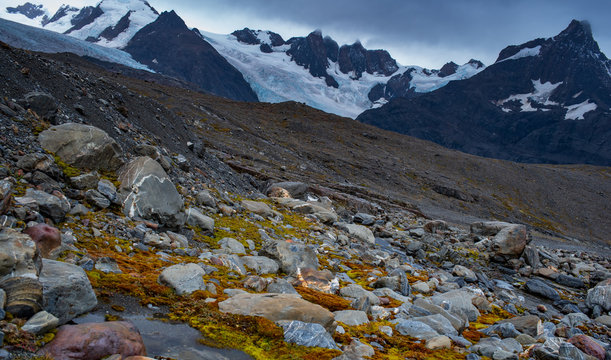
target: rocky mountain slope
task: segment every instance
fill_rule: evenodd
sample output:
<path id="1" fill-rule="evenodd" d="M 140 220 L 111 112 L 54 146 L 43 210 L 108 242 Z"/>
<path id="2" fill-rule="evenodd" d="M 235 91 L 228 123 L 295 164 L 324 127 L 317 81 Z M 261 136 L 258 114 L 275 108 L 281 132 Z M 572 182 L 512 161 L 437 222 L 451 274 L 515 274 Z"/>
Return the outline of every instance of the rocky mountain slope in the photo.
<path id="1" fill-rule="evenodd" d="M 472 78 L 451 84 L 434 92 L 410 99 L 399 98 L 380 108 L 363 113 L 357 120 L 370 124 L 435 142 L 445 146 L 478 155 L 524 162 L 611 164 L 611 145 L 608 140 L 611 135 L 611 62 L 600 50 L 586 22 L 573 21 L 564 31 L 551 39 L 537 39 L 521 45 L 508 47 L 501 52 L 496 62 Z"/>
<path id="2" fill-rule="evenodd" d="M 474 157 L 324 113 L 301 104 L 246 104 L 123 76 L 69 54 L 41 55 L 0 44 L 0 62 L 5 75 L 0 83 L 0 248 L 3 259 L 0 265 L 2 357 L 100 359 L 108 356 L 119 359 L 295 359 L 478 359 L 483 358 L 604 359 L 610 356 L 611 266 L 607 248 L 588 243 L 578 251 L 540 246 L 531 225 L 474 220 L 467 226 L 424 216 L 431 204 L 453 206 L 468 215 L 471 205 L 505 207 L 504 219 L 547 211 L 543 201 L 557 202 L 540 227 L 553 226 L 563 215 L 577 216 L 581 224 L 563 223 L 568 232 L 607 233 L 608 168 L 523 165 Z M 178 347 L 176 321 L 201 331 L 201 342 L 210 346 L 242 350 L 229 353 L 195 344 Z M 169 322 L 142 323 L 141 314 Z M 574 186 L 571 192 L 561 191 L 560 186 Z"/>

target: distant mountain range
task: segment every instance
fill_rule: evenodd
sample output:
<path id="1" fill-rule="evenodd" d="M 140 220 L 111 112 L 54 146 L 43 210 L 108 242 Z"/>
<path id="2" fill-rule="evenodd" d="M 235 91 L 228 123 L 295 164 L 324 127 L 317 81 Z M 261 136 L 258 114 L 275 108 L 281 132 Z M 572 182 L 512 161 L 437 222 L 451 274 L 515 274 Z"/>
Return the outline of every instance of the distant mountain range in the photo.
<path id="1" fill-rule="evenodd" d="M 611 84 L 611 63 L 598 47 L 587 24 L 575 20 L 559 35 L 549 39 L 537 39 L 518 46 L 510 46 L 501 51 L 496 62 L 488 67 L 474 59 L 461 66 L 450 61 L 437 71 L 414 66 L 401 66 L 386 50 L 368 50 L 360 43 L 341 45 L 318 30 L 307 35 L 286 40 L 274 32 L 244 28 L 227 35 L 212 34 L 198 29 L 190 29 L 174 11 L 159 13 L 144 0 L 103 0 L 95 6 L 78 7 L 63 5 L 53 15 L 42 5 L 31 3 L 20 4 L 0 9 L 0 17 L 68 35 L 71 40 L 54 37 L 55 41 L 39 41 L 49 33 L 36 33 L 8 22 L 0 22 L 0 40 L 37 51 L 59 52 L 67 51 L 150 70 L 185 81 L 206 92 L 236 100 L 273 102 L 298 101 L 327 112 L 354 118 L 369 124 L 436 142 L 445 146 L 478 155 L 527 162 L 611 164 Z M 94 45 L 113 48 L 113 54 L 106 53 Z M 70 44 L 75 50 L 63 50 L 60 44 Z"/>
<path id="2" fill-rule="evenodd" d="M 380 108 L 364 112 L 358 117 L 359 121 L 435 142 L 447 147 L 482 156 L 506 159 L 522 162 L 611 164 L 611 62 L 600 50 L 586 22 L 574 21 L 557 36 L 547 39 L 537 39 L 518 46 L 510 46 L 501 51 L 496 62 L 470 79 L 454 82 L 439 90 L 413 98 L 397 98 Z"/>
<path id="3" fill-rule="evenodd" d="M 386 50 L 366 50 L 359 41 L 351 45 L 340 45 L 329 37 L 324 37 L 320 31 L 315 31 L 304 37 L 297 37 L 285 40 L 278 34 L 268 31 L 246 29 L 238 30 L 229 35 L 219 35 L 187 28 L 182 20 L 168 21 L 169 17 L 178 18 L 178 14 L 159 14 L 148 2 L 141 0 L 103 0 L 96 6 L 77 7 L 65 4 L 52 14 L 42 5 L 28 3 L 0 9 L 0 17 L 25 24 L 62 33 L 96 44 L 125 50 L 136 59 L 155 71 L 192 82 L 204 90 L 214 94 L 238 100 L 271 102 L 298 101 L 325 111 L 354 118 L 367 109 L 380 106 L 394 97 L 431 91 L 444 86 L 451 81 L 470 77 L 484 68 L 482 63 L 474 60 L 462 66 L 450 62 L 440 70 L 430 70 L 415 66 L 400 66 Z M 225 59 L 240 72 L 248 84 L 240 80 L 240 75 L 226 66 Z M 224 59 L 219 58 L 205 43 L 209 43 Z M 161 32 L 143 28 L 148 25 L 164 30 Z M 162 46 L 158 43 L 162 39 L 172 42 Z M 190 31 L 201 36 L 201 40 L 196 40 Z M 139 45 L 128 44 L 133 38 Z M 170 38 L 169 33 L 183 37 Z M 134 37 L 141 29 L 146 32 Z M 153 49 L 167 54 L 152 53 Z M 145 48 L 151 49 L 149 53 L 143 53 Z M 227 79 L 224 85 L 219 79 Z M 187 65 L 185 59 L 194 63 Z M 202 64 L 210 64 L 210 69 Z"/>

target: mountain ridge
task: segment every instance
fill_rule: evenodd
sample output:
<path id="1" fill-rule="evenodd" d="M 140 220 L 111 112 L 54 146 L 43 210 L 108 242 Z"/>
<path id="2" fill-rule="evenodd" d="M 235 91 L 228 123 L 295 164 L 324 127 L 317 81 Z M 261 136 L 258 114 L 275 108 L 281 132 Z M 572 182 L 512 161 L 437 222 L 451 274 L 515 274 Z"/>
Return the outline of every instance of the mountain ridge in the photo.
<path id="1" fill-rule="evenodd" d="M 479 68 L 464 64 L 458 71 L 447 74 L 440 70 L 429 70 L 415 66 L 399 66 L 386 50 L 367 50 L 359 43 L 340 45 L 328 36 L 322 37 L 321 31 L 315 31 L 304 37 L 296 37 L 286 40 L 271 31 L 256 31 L 246 28 L 232 33 L 235 38 L 229 38 L 223 35 L 205 33 L 205 40 L 209 41 L 222 56 L 241 72 L 261 101 L 275 102 L 292 100 L 304 102 L 325 111 L 354 118 L 366 109 L 379 106 L 396 96 L 406 93 L 426 92 L 446 85 L 449 81 L 465 78 L 477 73 Z M 66 5 L 59 8 L 52 17 L 46 10 L 45 16 L 40 16 L 27 24 L 64 33 L 105 46 L 123 48 L 138 30 L 156 20 L 157 11 L 144 0 L 130 0 L 121 7 L 113 5 L 116 0 L 103 0 L 96 6 L 91 6 L 80 9 Z M 380 87 L 387 83 L 392 76 L 398 76 L 402 73 L 413 74 L 391 84 L 393 91 L 379 91 Z M 297 79 L 309 85 L 302 88 L 290 84 Z M 248 49 L 252 45 L 257 51 Z M 133 15 L 134 10 L 141 15 Z M 134 16 L 139 20 L 132 22 Z M 291 64 L 282 64 L 285 60 Z M 310 75 L 304 74 L 304 68 Z M 280 56 L 285 53 L 286 58 Z"/>
<path id="2" fill-rule="evenodd" d="M 411 99 L 395 99 L 383 107 L 364 112 L 357 120 L 432 141 L 448 147 L 483 156 L 528 162 L 611 164 L 611 146 L 608 142 L 611 132 L 611 116 L 608 111 L 611 101 L 610 62 L 599 49 L 587 25 L 578 21 L 574 21 L 555 38 L 534 40 L 521 45 L 508 47 L 501 52 L 498 61 L 471 78 L 460 82 L 454 82 L 439 90 Z"/>

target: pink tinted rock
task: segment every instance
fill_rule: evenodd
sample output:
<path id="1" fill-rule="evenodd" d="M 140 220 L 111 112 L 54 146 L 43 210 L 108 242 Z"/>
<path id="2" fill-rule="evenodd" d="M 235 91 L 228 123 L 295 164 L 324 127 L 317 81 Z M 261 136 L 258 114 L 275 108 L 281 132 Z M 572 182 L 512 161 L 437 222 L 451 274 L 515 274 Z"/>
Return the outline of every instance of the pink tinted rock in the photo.
<path id="1" fill-rule="evenodd" d="M 578 348 L 585 353 L 596 358 L 600 360 L 605 360 L 605 349 L 599 344 L 588 336 L 583 334 L 574 336 L 567 341 L 572 344 Z"/>
<path id="2" fill-rule="evenodd" d="M 24 232 L 32 238 L 36 244 L 37 248 L 39 249 L 40 253 L 43 258 L 48 258 L 51 252 L 55 249 L 61 246 L 61 232 L 56 228 L 42 223 L 31 227 L 27 228 Z"/>
<path id="3" fill-rule="evenodd" d="M 131 322 L 119 321 L 114 322 L 96 323 L 89 323 L 74 325 L 65 325 L 60 327 L 53 341 L 41 349 L 40 353 L 48 355 L 52 357 L 56 360 L 93 360 L 100 359 L 115 354 L 119 354 L 123 357 L 136 356 L 146 356 L 145 346 L 138 330 Z"/>

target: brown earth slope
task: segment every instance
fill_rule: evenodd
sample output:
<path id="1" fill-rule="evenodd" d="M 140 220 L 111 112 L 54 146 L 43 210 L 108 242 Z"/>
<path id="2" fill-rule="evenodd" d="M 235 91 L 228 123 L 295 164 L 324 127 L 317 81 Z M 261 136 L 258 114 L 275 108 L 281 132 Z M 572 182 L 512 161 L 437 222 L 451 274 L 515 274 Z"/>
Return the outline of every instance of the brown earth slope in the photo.
<path id="1" fill-rule="evenodd" d="M 159 83 L 151 80 L 144 81 L 107 71 L 72 55 L 44 55 L 27 53 L 3 46 L 0 61 L 5 75 L 0 84 L 1 95 L 19 100 L 28 91 L 43 89 L 59 99 L 64 118 L 78 117 L 117 135 L 129 150 L 133 133 L 116 130 L 117 125 L 128 124 L 145 132 L 172 151 L 194 158 L 186 143 L 201 140 L 206 148 L 202 172 L 212 183 L 233 191 L 253 191 L 253 185 L 263 190 L 267 180 L 297 180 L 312 184 L 316 192 L 341 198 L 354 197 L 367 200 L 350 204 L 374 212 L 376 205 L 417 209 L 428 216 L 465 224 L 477 218 L 525 223 L 545 234 L 610 244 L 611 169 L 607 167 L 532 165 L 482 158 L 447 149 L 429 142 L 375 128 L 350 119 L 327 114 L 298 103 L 241 103 Z M 240 172 L 251 174 L 261 182 L 248 181 L 250 176 L 235 182 L 222 177 L 229 171 L 216 161 L 216 156 Z M 99 107 L 98 95 L 107 100 L 112 106 Z M 74 104 L 82 105 L 85 110 L 82 116 L 74 112 Z M 22 74 L 23 67 L 30 69 L 27 75 Z M 121 117 L 115 114 L 120 109 Z"/>

